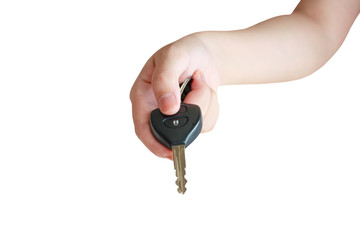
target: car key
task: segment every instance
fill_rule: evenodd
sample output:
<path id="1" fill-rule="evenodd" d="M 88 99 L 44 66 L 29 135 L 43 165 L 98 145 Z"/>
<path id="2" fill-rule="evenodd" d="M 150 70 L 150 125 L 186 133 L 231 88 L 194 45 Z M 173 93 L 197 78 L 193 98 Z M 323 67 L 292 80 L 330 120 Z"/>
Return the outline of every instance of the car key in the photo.
<path id="1" fill-rule="evenodd" d="M 178 187 L 178 192 L 184 194 L 186 190 L 185 185 L 187 181 L 185 178 L 185 170 L 186 166 L 185 159 L 185 148 L 191 144 L 201 132 L 202 126 L 202 115 L 199 106 L 192 104 L 187 104 L 181 103 L 180 109 L 175 115 L 165 115 L 161 113 L 159 109 L 156 109 L 151 112 L 150 119 L 151 130 L 156 139 L 165 146 L 172 150 L 173 154 L 174 165 L 176 172 L 177 179 L 176 183 Z M 181 86 L 180 90 L 182 94 L 186 86 L 191 79 L 189 77 Z"/>

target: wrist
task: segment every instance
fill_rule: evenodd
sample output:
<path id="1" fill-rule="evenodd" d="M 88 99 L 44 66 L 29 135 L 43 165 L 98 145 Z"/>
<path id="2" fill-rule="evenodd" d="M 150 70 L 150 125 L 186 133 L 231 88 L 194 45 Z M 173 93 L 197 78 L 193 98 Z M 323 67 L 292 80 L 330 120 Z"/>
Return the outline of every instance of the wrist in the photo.
<path id="1" fill-rule="evenodd" d="M 196 54 L 201 56 L 197 57 L 199 61 L 199 65 L 198 70 L 202 71 L 208 83 L 212 88 L 212 89 L 216 91 L 217 87 L 224 84 L 222 83 L 221 64 L 221 55 L 216 47 L 216 45 L 213 38 L 217 36 L 217 32 L 204 31 L 200 32 L 193 33 L 187 36 L 193 39 L 197 42 L 197 47 Z"/>
<path id="2" fill-rule="evenodd" d="M 229 54 L 229 44 L 232 44 L 230 40 L 229 35 L 232 33 L 228 31 L 206 31 L 202 32 L 194 33 L 194 34 L 204 46 L 207 50 L 212 61 L 218 73 L 218 79 L 217 86 L 232 84 L 231 81 L 231 73 L 232 67 L 234 63 L 228 60 L 231 55 L 231 51 Z"/>

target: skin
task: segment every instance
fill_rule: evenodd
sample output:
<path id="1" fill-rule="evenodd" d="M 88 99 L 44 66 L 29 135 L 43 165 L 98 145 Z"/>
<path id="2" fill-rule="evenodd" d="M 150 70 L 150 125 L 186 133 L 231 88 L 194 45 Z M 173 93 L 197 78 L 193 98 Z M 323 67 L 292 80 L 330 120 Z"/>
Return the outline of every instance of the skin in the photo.
<path id="1" fill-rule="evenodd" d="M 342 44 L 351 26 L 360 12 L 360 0 L 302 0 L 291 14 L 272 18 L 246 29 L 231 31 L 203 32 L 193 33 L 165 46 L 156 52 L 146 63 L 136 80 L 131 90 L 130 95 L 134 125 L 136 134 L 146 147 L 157 156 L 172 159 L 172 152 L 157 141 L 153 136 L 150 129 L 149 118 L 151 111 L 159 107 L 162 112 L 167 115 L 175 114 L 180 106 L 180 98 L 179 85 L 189 76 L 193 76 L 192 90 L 187 96 L 184 102 L 200 105 L 203 116 L 203 127 L 202 132 L 210 131 L 215 125 L 218 115 L 217 88 L 222 85 L 240 84 L 270 83 L 294 80 L 305 77 L 320 68 L 329 60 Z"/>

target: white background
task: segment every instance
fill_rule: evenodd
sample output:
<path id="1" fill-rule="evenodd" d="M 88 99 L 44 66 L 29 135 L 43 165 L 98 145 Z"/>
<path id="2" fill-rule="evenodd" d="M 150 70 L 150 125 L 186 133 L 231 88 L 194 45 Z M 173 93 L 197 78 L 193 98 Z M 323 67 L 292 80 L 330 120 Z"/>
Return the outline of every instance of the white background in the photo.
<path id="1" fill-rule="evenodd" d="M 187 150 L 187 193 L 180 196 L 176 190 L 174 169 L 171 161 L 158 158 L 145 148 L 135 135 L 132 122 L 129 92 L 133 82 L 147 59 L 162 46 L 192 32 L 206 30 L 230 30 L 244 28 L 274 16 L 291 13 L 297 4 L 296 0 L 216 1 L 154 1 L 137 0 L 133 1 L 1 1 L 0 6 L 0 239 L 157 239 L 360 239 L 360 127 L 359 104 L 360 21 L 356 22 L 340 50 L 321 70 L 302 80 L 280 84 L 229 86 L 219 88 L 220 115 L 217 125 L 212 132 L 201 135 Z"/>

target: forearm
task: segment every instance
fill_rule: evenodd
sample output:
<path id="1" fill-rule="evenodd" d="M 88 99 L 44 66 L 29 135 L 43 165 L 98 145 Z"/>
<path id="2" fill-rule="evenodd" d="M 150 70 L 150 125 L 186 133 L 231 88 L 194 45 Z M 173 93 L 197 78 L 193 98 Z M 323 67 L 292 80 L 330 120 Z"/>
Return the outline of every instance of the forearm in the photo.
<path id="1" fill-rule="evenodd" d="M 304 77 L 315 71 L 328 61 L 340 46 L 352 22 L 347 27 L 342 26 L 341 33 L 333 32 L 328 32 L 326 28 L 315 19 L 306 14 L 295 12 L 290 15 L 276 17 L 263 22 L 247 29 L 227 32 L 203 32 L 195 34 L 206 46 L 216 62 L 220 72 L 221 80 L 221 84 L 267 83 L 294 80 Z"/>

